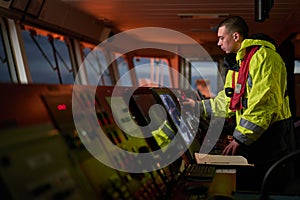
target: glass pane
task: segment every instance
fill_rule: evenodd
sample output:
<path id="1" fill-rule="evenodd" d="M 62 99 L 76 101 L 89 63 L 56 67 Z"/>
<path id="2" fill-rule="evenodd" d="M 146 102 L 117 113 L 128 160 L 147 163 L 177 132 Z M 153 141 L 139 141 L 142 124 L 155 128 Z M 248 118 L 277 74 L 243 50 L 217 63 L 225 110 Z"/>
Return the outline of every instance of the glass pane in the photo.
<path id="1" fill-rule="evenodd" d="M 300 74 L 300 61 L 299 60 L 295 60 L 295 65 L 294 74 Z"/>
<path id="2" fill-rule="evenodd" d="M 110 72 L 109 71 L 109 67 L 107 67 L 107 61 L 105 56 L 103 50 L 100 49 L 91 45 L 87 45 L 83 43 L 82 44 L 83 48 L 82 51 L 85 58 L 89 55 L 88 59 L 83 63 L 85 63 L 86 73 L 87 73 L 88 83 L 91 84 L 96 85 L 94 84 L 98 83 L 98 85 L 112 85 L 112 81 Z M 101 77 L 98 76 L 102 75 L 101 76 Z"/>
<path id="3" fill-rule="evenodd" d="M 7 59 L 7 57 L 4 44 L 3 39 L 2 27 L 0 25 L 0 82 L 12 82 L 9 70 Z"/>
<path id="4" fill-rule="evenodd" d="M 57 52 L 58 60 L 58 64 L 60 68 L 60 71 L 62 78 L 64 84 L 73 84 L 74 82 L 74 74 L 70 57 L 69 52 L 69 48 L 64 40 L 54 39 L 54 44 Z"/>
<path id="5" fill-rule="evenodd" d="M 139 85 L 139 86 L 143 86 L 156 87 L 154 86 L 172 87 L 171 81 L 170 68 L 167 59 L 155 58 L 139 57 L 135 57 L 134 60 L 134 66 Z"/>
<path id="6" fill-rule="evenodd" d="M 60 82 L 59 77 L 61 77 L 61 84 L 74 84 L 74 78 L 73 73 L 68 47 L 62 37 L 56 36 L 53 40 L 55 50 L 56 54 L 54 52 L 50 42 L 52 40 L 47 35 L 48 33 L 43 32 L 43 34 L 35 33 L 28 30 L 22 30 L 22 35 L 24 42 L 28 64 L 32 78 L 32 83 L 42 83 L 59 84 Z M 55 55 L 57 60 L 57 65 L 55 59 Z"/>
<path id="7" fill-rule="evenodd" d="M 120 86 L 132 86 L 132 80 L 131 76 L 129 72 L 129 68 L 128 61 L 122 56 L 118 57 L 119 56 L 118 54 L 114 55 L 119 58 L 116 59 L 118 71 L 120 79 L 118 81 Z"/>
<path id="8" fill-rule="evenodd" d="M 199 89 L 203 95 L 207 98 L 214 97 L 216 93 L 217 95 L 218 89 L 217 90 L 218 79 L 218 71 L 217 62 L 207 61 L 192 61 L 191 64 L 191 83 L 192 87 Z"/>

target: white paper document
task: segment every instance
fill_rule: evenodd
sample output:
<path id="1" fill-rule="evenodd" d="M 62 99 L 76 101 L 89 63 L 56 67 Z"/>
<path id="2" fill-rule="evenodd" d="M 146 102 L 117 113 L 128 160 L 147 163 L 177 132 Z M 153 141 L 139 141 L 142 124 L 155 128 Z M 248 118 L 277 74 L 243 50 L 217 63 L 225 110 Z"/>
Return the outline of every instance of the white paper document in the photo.
<path id="1" fill-rule="evenodd" d="M 248 166 L 252 166 L 252 164 L 248 164 L 248 163 L 247 159 L 242 156 L 233 156 L 219 155 L 203 154 L 199 153 L 195 153 L 196 162 L 199 164 L 205 164 L 224 165 L 239 165 Z"/>

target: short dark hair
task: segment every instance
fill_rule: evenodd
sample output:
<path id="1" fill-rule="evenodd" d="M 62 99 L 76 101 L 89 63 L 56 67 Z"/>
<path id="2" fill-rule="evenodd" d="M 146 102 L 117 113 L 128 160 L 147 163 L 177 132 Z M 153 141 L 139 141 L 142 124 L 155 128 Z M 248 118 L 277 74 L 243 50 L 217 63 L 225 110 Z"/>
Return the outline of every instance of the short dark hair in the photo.
<path id="1" fill-rule="evenodd" d="M 248 26 L 244 19 L 242 17 L 238 16 L 231 16 L 233 17 L 229 17 L 220 22 L 218 26 L 218 30 L 221 26 L 225 26 L 228 31 L 232 33 L 234 32 L 238 32 L 240 34 L 245 38 L 248 38 L 248 33 L 249 31 Z"/>

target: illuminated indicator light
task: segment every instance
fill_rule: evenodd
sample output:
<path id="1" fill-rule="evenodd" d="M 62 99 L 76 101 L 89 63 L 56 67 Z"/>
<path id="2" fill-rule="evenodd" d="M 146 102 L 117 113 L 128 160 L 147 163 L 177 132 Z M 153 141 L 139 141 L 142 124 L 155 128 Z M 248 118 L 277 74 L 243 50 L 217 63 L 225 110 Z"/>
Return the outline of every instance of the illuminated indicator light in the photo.
<path id="1" fill-rule="evenodd" d="M 64 104 L 59 104 L 57 107 L 58 112 L 59 111 L 63 111 L 67 109 L 67 106 Z"/>

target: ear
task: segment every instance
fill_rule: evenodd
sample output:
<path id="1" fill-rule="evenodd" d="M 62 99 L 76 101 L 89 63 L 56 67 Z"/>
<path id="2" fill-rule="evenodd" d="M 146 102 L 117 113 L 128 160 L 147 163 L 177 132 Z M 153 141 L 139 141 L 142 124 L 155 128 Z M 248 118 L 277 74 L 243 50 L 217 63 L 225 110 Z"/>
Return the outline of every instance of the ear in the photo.
<path id="1" fill-rule="evenodd" d="M 233 38 L 235 42 L 239 41 L 241 37 L 241 36 L 238 32 L 234 32 L 233 34 Z"/>

